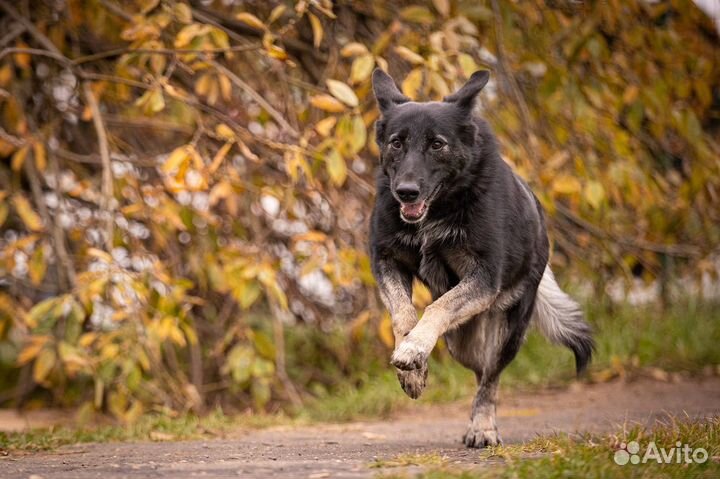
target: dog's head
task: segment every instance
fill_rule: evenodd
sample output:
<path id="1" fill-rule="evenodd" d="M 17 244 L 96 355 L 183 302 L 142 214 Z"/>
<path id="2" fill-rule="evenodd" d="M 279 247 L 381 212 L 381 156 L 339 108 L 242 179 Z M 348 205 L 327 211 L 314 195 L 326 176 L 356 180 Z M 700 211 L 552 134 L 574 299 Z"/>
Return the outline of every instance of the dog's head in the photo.
<path id="1" fill-rule="evenodd" d="M 419 223 L 426 217 L 431 203 L 440 195 L 452 191 L 474 159 L 474 143 L 476 139 L 476 127 L 473 121 L 472 112 L 476 97 L 489 79 L 489 73 L 485 71 L 475 72 L 463 87 L 440 102 L 415 103 L 402 94 L 391 77 L 380 69 L 376 69 L 372 77 L 374 93 L 382 116 L 376 123 L 376 137 L 380 151 L 383 171 L 388 176 L 392 194 L 400 204 L 400 216 L 407 223 Z"/>

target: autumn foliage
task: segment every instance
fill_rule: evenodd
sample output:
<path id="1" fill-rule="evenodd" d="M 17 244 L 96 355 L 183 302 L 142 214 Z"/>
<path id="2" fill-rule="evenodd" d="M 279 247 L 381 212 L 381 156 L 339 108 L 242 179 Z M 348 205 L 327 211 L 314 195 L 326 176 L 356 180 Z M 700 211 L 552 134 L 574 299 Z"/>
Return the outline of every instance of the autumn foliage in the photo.
<path id="1" fill-rule="evenodd" d="M 579 2 L 433 0 L 424 2 L 334 2 L 330 1 L 216 2 L 80 0 L 49 2 L 0 0 L 0 302 L 0 403 L 16 403 L 33 399 L 109 412 L 128 422 L 146 410 L 199 410 L 219 398 L 258 408 L 290 401 L 298 403 L 321 378 L 288 376 L 284 340 L 287 330 L 300 322 L 321 330 L 331 323 L 347 324 L 350 338 L 373 337 L 390 346 L 390 325 L 376 297 L 366 251 L 367 221 L 373 198 L 376 157 L 373 128 L 377 113 L 368 80 L 374 67 L 388 70 L 400 80 L 404 94 L 418 100 L 441 99 L 477 69 L 491 69 L 493 81 L 483 94 L 481 109 L 500 138 L 504 158 L 529 180 L 550 215 L 556 267 L 601 292 L 606 279 L 639 277 L 651 282 L 673 264 L 673 273 L 694 278 L 713 273 L 720 236 L 720 89 L 720 40 L 713 24 L 690 0 Z M 418 291 L 418 304 L 428 301 L 426 293 Z"/>

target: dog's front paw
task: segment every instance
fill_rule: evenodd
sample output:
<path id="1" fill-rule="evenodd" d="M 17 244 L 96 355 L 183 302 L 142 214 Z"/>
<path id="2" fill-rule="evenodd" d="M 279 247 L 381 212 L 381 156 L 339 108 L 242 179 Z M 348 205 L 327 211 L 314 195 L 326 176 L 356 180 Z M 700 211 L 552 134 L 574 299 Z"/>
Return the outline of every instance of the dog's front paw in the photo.
<path id="1" fill-rule="evenodd" d="M 397 369 L 397 375 L 401 386 L 404 392 L 412 399 L 418 399 L 426 386 L 428 371 L 427 362 L 421 368 L 407 371 L 405 370 Z"/>
<path id="2" fill-rule="evenodd" d="M 496 428 L 488 429 L 477 429 L 470 426 L 463 437 L 463 443 L 470 448 L 482 448 L 500 445 L 502 441 Z"/>
<path id="3" fill-rule="evenodd" d="M 426 364 L 429 353 L 425 348 L 417 344 L 408 336 L 394 351 L 391 358 L 391 364 L 401 370 L 410 371 L 420 369 Z"/>

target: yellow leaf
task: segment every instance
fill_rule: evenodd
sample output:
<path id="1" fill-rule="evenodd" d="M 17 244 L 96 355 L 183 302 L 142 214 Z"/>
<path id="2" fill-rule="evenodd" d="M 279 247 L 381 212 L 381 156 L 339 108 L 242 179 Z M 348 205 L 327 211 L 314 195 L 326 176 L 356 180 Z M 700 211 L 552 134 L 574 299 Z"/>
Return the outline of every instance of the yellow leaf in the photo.
<path id="1" fill-rule="evenodd" d="M 112 263 L 113 259 L 111 255 L 105 251 L 95 248 L 87 248 L 86 254 L 90 257 L 96 258 L 101 260 L 107 263 Z"/>
<path id="2" fill-rule="evenodd" d="M 5 222 L 7 218 L 9 211 L 9 209 L 7 203 L 3 201 L 0 201 L 0 226 L 2 226 Z"/>
<path id="3" fill-rule="evenodd" d="M 330 134 L 332 129 L 335 125 L 337 121 L 337 118 L 333 116 L 328 116 L 317 123 L 314 128 L 321 136 L 326 137 Z"/>
<path id="4" fill-rule="evenodd" d="M 190 156 L 188 151 L 187 146 L 182 146 L 175 149 L 169 156 L 161 168 L 165 173 L 170 173 L 180 168 L 180 166 L 190 159 Z"/>
<path id="5" fill-rule="evenodd" d="M 425 59 L 420 55 L 414 52 L 408 48 L 403 46 L 399 46 L 395 48 L 395 51 L 400 57 L 414 65 L 420 65 L 424 63 Z"/>
<path id="6" fill-rule="evenodd" d="M 220 123 L 215 127 L 215 132 L 218 136 L 227 141 L 235 141 L 235 134 L 233 130 L 229 126 L 224 123 Z"/>
<path id="7" fill-rule="evenodd" d="M 337 149 L 332 148 L 326 157 L 326 165 L 328 173 L 332 183 L 337 186 L 341 186 L 345 182 L 347 175 L 347 167 L 344 159 L 340 154 Z"/>
<path id="8" fill-rule="evenodd" d="M 319 48 L 322 42 L 324 32 L 321 21 L 315 14 L 309 13 L 309 18 L 311 25 L 313 33 L 313 44 L 315 48 Z"/>
<path id="9" fill-rule="evenodd" d="M 288 58 L 287 52 L 283 49 L 274 44 L 266 46 L 266 50 L 269 56 L 276 59 L 284 61 Z"/>
<path id="10" fill-rule="evenodd" d="M 433 0 L 433 4 L 436 9 L 442 16 L 446 18 L 449 16 L 450 10 L 450 5 L 449 0 Z"/>
<path id="11" fill-rule="evenodd" d="M 233 287 L 233 291 L 242 309 L 248 309 L 259 297 L 262 291 L 258 283 L 253 280 L 248 281 L 242 281 Z"/>
<path id="12" fill-rule="evenodd" d="M 43 347 L 49 340 L 49 336 L 44 335 L 42 336 L 32 336 L 30 339 L 30 343 L 26 345 L 20 353 L 17 358 L 17 365 L 20 366 L 24 365 L 28 363 L 35 358 Z"/>
<path id="13" fill-rule="evenodd" d="M 326 84 L 331 94 L 342 102 L 351 107 L 356 107 L 359 103 L 358 99 L 352 88 L 345 83 L 334 79 L 327 79 Z"/>
<path id="14" fill-rule="evenodd" d="M 286 10 L 288 8 L 284 5 L 278 5 L 272 10 L 268 18 L 268 23 L 272 23 L 279 19 L 283 14 Z"/>
<path id="15" fill-rule="evenodd" d="M 54 350 L 47 348 L 41 351 L 36 360 L 33 367 L 33 378 L 36 382 L 41 384 L 45 382 L 45 380 L 55 365 L 56 357 Z"/>
<path id="16" fill-rule="evenodd" d="M 378 328 L 378 335 L 381 340 L 385 346 L 389 348 L 393 348 L 394 344 L 394 335 L 392 327 L 392 322 L 389 314 L 386 311 L 383 315 Z"/>
<path id="17" fill-rule="evenodd" d="M 207 34 L 212 29 L 211 25 L 206 25 L 197 23 L 193 23 L 182 28 L 175 38 L 174 45 L 177 48 L 183 48 L 189 45 L 195 37 Z"/>
<path id="18" fill-rule="evenodd" d="M 239 149 L 243 156 L 252 161 L 256 162 L 260 162 L 260 158 L 242 141 L 238 140 L 237 143 Z"/>
<path id="19" fill-rule="evenodd" d="M 450 92 L 444 79 L 438 72 L 434 71 L 429 71 L 429 83 L 433 91 L 435 91 L 438 95 L 441 98 L 449 94 Z"/>
<path id="20" fill-rule="evenodd" d="M 32 284 L 36 286 L 40 284 L 44 278 L 47 266 L 44 255 L 44 248 L 40 244 L 34 251 L 28 263 L 28 273 Z"/>
<path id="21" fill-rule="evenodd" d="M 247 12 L 244 12 L 237 14 L 235 18 L 240 21 L 252 27 L 260 30 L 264 30 L 266 28 L 264 23 L 256 16 L 251 13 Z"/>
<path id="22" fill-rule="evenodd" d="M 605 197 L 605 192 L 603 186 L 599 182 L 595 181 L 589 181 L 584 190 L 584 196 L 586 200 L 594 209 L 598 209 L 602 203 L 602 202 Z"/>
<path id="23" fill-rule="evenodd" d="M 174 3 L 173 6 L 173 12 L 175 16 L 179 22 L 187 24 L 192 22 L 192 13 L 188 5 L 181 3 Z"/>
<path id="24" fill-rule="evenodd" d="M 5 63 L 0 69 L 0 87 L 6 87 L 12 79 L 13 69 L 12 65 L 9 63 Z"/>
<path id="25" fill-rule="evenodd" d="M 400 17 L 405 20 L 416 23 L 425 24 L 429 24 L 433 22 L 435 18 L 433 14 L 428 8 L 421 6 L 410 6 L 405 8 L 400 11 Z"/>
<path id="26" fill-rule="evenodd" d="M 414 305 L 418 308 L 424 308 L 432 302 L 432 296 L 430 291 L 425 285 L 418 281 L 414 281 L 412 289 L 412 301 Z"/>
<path id="27" fill-rule="evenodd" d="M 201 76 L 196 83 L 194 89 L 195 93 L 200 96 L 206 96 L 210 90 L 212 80 L 212 76 L 207 73 Z"/>
<path id="28" fill-rule="evenodd" d="M 350 143 L 351 149 L 353 154 L 358 153 L 364 147 L 367 140 L 367 129 L 361 117 L 359 116 L 355 116 L 352 121 L 352 134 L 350 139 Z"/>
<path id="29" fill-rule="evenodd" d="M 559 194 L 573 194 L 579 192 L 581 189 L 581 185 L 578 179 L 572 176 L 568 175 L 559 175 L 553 182 L 553 191 Z"/>
<path id="30" fill-rule="evenodd" d="M 27 145 L 21 148 L 14 153 L 11 160 L 11 169 L 16 172 L 20 170 L 26 158 L 29 151 L 29 146 Z"/>
<path id="31" fill-rule="evenodd" d="M 368 53 L 368 50 L 366 46 L 360 43 L 356 42 L 352 42 L 347 44 L 342 48 L 340 52 L 341 56 L 346 57 L 352 57 Z"/>
<path id="32" fill-rule="evenodd" d="M 24 70 L 28 70 L 30 68 L 31 58 L 30 54 L 24 53 L 16 53 L 13 57 L 16 64 L 17 65 Z M 17 47 L 26 49 L 30 46 L 21 41 L 17 41 Z"/>
<path id="33" fill-rule="evenodd" d="M 292 237 L 292 241 L 295 242 L 305 241 L 312 242 L 325 242 L 328 238 L 326 234 L 320 231 L 312 230 L 305 233 L 299 234 Z"/>
<path id="34" fill-rule="evenodd" d="M 464 76 L 468 78 L 476 71 L 479 69 L 479 68 L 473 57 L 465 53 L 458 54 L 458 62 L 462 71 Z"/>
<path id="35" fill-rule="evenodd" d="M 32 231 L 38 232 L 43 230 L 43 225 L 40 216 L 33 210 L 29 201 L 24 196 L 18 195 L 13 196 L 13 202 L 17 213 L 27 228 Z"/>
<path id="36" fill-rule="evenodd" d="M 346 109 L 345 105 L 331 96 L 326 94 L 320 94 L 310 98 L 310 104 L 315 107 L 325 111 L 336 113 L 344 111 Z"/>
<path id="37" fill-rule="evenodd" d="M 220 88 L 222 98 L 227 101 L 231 101 L 232 87 L 230 79 L 226 76 L 221 74 L 218 77 Z"/>
<path id="38" fill-rule="evenodd" d="M 209 195 L 208 201 L 210 206 L 216 205 L 220 199 L 226 198 L 233 194 L 233 190 L 232 186 L 229 182 L 225 181 L 220 181 L 213 187 Z"/>
<path id="39" fill-rule="evenodd" d="M 402 83 L 401 87 L 404 94 L 413 100 L 418 98 L 419 92 L 422 85 L 423 77 L 423 70 L 420 68 L 416 68 L 409 73 Z"/>
<path id="40" fill-rule="evenodd" d="M 140 97 L 136 100 L 135 105 L 142 108 L 145 114 L 150 115 L 157 113 L 163 110 L 165 106 L 164 98 L 160 87 L 147 91 Z"/>
<path id="41" fill-rule="evenodd" d="M 211 164 L 208 169 L 210 174 L 214 173 L 219 167 L 229 151 L 232 146 L 232 142 L 228 142 L 223 145 L 218 151 L 214 157 Z"/>
<path id="42" fill-rule="evenodd" d="M 34 143 L 33 146 L 34 158 L 36 167 L 39 172 L 44 172 L 47 166 L 46 151 L 45 147 L 43 143 Z"/>
<path id="43" fill-rule="evenodd" d="M 163 70 L 164 70 L 167 62 L 167 56 L 160 54 L 150 55 L 150 65 L 153 72 L 158 75 L 162 74 Z"/>
<path id="44" fill-rule="evenodd" d="M 350 82 L 354 84 L 359 83 L 368 79 L 375 65 L 375 60 L 373 55 L 369 53 L 360 56 L 355 59 L 352 64 L 351 69 Z"/>

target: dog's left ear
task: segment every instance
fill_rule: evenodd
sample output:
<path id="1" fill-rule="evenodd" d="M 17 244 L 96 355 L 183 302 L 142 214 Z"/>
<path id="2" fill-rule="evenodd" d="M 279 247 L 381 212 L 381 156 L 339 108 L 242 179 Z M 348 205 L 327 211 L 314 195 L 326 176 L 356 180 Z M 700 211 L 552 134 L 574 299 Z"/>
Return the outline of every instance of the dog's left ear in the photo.
<path id="1" fill-rule="evenodd" d="M 444 102 L 455 103 L 458 107 L 471 111 L 474 105 L 475 99 L 479 93 L 488 82 L 490 75 L 488 71 L 476 71 L 462 87 L 456 92 L 444 98 Z"/>

